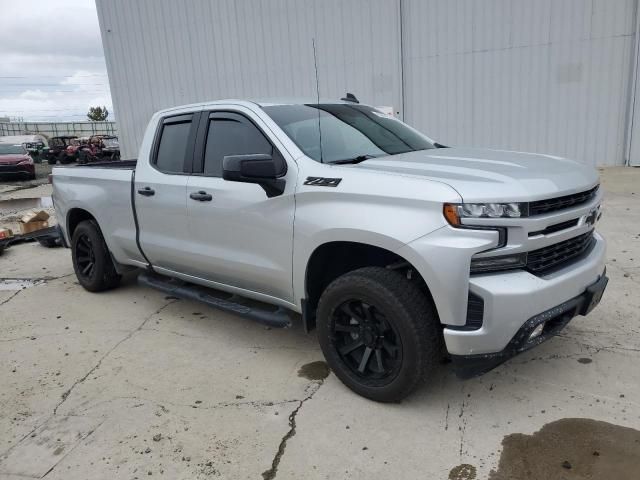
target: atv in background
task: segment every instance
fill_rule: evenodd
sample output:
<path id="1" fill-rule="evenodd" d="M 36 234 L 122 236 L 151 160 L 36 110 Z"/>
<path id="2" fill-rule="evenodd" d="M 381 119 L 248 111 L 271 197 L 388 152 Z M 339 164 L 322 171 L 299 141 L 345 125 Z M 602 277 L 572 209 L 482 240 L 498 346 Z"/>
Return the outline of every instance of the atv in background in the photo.
<path id="1" fill-rule="evenodd" d="M 45 147 L 42 152 L 42 158 L 47 160 L 48 164 L 54 165 L 58 162 L 65 164 L 71 163 L 76 161 L 78 157 L 78 148 L 81 146 L 77 136 L 60 136 L 51 138 L 48 143 L 48 147 Z"/>
<path id="2" fill-rule="evenodd" d="M 120 160 L 120 153 L 118 139 L 117 137 L 108 135 L 94 135 L 85 140 L 81 138 L 81 145 L 78 151 L 78 163 L 85 164 L 100 161 L 115 161 Z"/>
<path id="3" fill-rule="evenodd" d="M 106 136 L 102 136 L 102 156 L 103 160 L 117 161 L 120 160 L 120 150 L 118 138 L 117 136 L 104 135 Z"/>

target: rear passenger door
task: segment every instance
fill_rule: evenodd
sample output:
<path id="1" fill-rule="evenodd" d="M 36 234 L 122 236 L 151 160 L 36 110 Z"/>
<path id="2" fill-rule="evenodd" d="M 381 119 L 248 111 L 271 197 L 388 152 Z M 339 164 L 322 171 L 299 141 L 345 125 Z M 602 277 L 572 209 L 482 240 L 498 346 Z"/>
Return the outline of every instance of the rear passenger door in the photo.
<path id="1" fill-rule="evenodd" d="M 187 244 L 184 240 L 188 227 L 186 201 L 186 189 L 193 156 L 195 138 L 200 112 L 165 117 L 160 121 L 151 152 L 149 165 L 139 165 L 135 173 L 134 196 L 136 213 L 138 221 L 140 244 L 145 255 L 155 268 L 180 272 L 186 259 L 185 249 Z"/>
<path id="2" fill-rule="evenodd" d="M 282 157 L 288 164 L 284 194 L 269 198 L 260 185 L 227 181 L 222 178 L 222 164 L 224 156 L 246 154 L 268 154 L 274 156 L 283 156 L 283 149 L 275 137 L 270 138 L 257 118 L 252 119 L 237 111 L 203 112 L 195 151 L 193 172 L 187 183 L 187 204 L 189 239 L 192 244 L 191 250 L 190 274 L 209 281 L 292 302 L 292 258 L 295 180 L 298 171 L 291 159 Z"/>

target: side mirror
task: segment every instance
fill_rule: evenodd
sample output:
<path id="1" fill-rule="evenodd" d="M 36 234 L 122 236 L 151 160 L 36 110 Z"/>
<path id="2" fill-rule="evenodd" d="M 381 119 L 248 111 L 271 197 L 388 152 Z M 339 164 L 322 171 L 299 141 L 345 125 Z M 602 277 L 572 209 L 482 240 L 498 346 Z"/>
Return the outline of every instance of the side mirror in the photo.
<path id="1" fill-rule="evenodd" d="M 263 154 L 251 154 L 249 155 L 239 155 L 225 156 L 223 159 L 223 179 L 229 181 L 259 184 L 265 191 L 268 197 L 278 196 L 284 192 L 285 180 L 279 177 L 283 176 L 286 172 L 286 168 L 281 168 L 271 155 Z"/>

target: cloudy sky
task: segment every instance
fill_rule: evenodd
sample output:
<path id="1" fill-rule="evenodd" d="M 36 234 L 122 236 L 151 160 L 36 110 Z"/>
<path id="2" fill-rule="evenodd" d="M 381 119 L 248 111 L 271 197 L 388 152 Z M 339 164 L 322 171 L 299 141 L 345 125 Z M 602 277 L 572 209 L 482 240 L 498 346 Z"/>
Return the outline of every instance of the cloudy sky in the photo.
<path id="1" fill-rule="evenodd" d="M 0 0 L 0 117 L 22 117 L 26 120 L 64 121 L 85 120 L 89 106 L 104 105 L 112 112 L 111 100 L 94 0 Z"/>

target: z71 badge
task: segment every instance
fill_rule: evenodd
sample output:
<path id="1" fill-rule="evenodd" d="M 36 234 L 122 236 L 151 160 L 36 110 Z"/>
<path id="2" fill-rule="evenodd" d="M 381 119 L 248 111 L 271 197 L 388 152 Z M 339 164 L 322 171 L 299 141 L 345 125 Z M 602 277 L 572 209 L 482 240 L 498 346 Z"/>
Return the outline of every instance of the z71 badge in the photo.
<path id="1" fill-rule="evenodd" d="M 307 177 L 306 182 L 305 180 L 304 185 L 316 186 L 329 187 L 337 187 L 340 182 L 343 179 L 339 178 L 313 177 Z"/>

